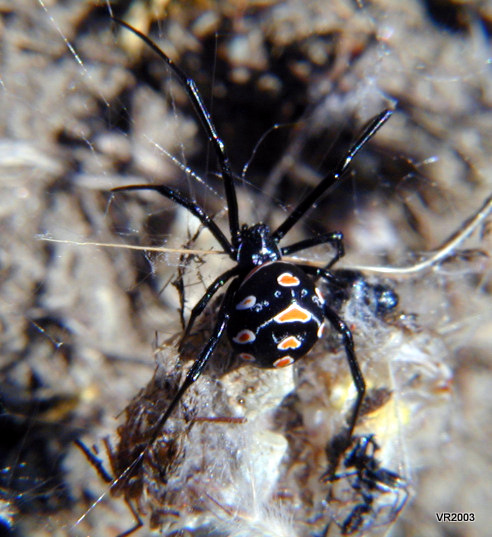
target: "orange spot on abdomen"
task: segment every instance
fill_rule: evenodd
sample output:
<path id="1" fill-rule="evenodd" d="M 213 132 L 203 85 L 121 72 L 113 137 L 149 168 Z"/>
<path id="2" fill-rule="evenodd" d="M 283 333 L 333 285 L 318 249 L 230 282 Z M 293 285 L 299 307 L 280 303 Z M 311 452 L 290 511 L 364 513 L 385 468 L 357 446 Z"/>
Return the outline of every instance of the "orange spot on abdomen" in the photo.
<path id="1" fill-rule="evenodd" d="M 300 347 L 302 343 L 301 342 L 297 337 L 293 336 L 289 336 L 285 338 L 276 346 L 280 350 L 295 349 Z"/>
<path id="2" fill-rule="evenodd" d="M 300 284 L 300 280 L 295 276 L 287 272 L 285 272 L 278 276 L 277 280 L 280 285 L 285 286 L 291 287 L 292 286 L 296 286 Z"/>
<path id="3" fill-rule="evenodd" d="M 310 320 L 311 316 L 310 312 L 302 308 L 295 304 L 293 304 L 284 310 L 274 317 L 274 320 L 279 323 L 296 322 L 306 322 Z"/>

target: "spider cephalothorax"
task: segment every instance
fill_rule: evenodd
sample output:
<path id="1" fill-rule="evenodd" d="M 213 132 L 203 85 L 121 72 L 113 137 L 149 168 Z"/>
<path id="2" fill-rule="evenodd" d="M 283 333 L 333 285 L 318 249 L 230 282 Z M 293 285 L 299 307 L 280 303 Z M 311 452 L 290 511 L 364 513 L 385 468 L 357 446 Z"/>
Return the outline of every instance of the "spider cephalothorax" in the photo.
<path id="1" fill-rule="evenodd" d="M 252 226 L 243 225 L 240 234 L 239 245 L 237 252 L 236 260 L 239 266 L 246 268 L 250 268 L 254 266 L 258 266 L 268 262 L 276 261 L 281 258 L 281 252 L 276 241 L 271 236 L 271 232 L 269 226 L 263 223 L 259 223 Z"/>

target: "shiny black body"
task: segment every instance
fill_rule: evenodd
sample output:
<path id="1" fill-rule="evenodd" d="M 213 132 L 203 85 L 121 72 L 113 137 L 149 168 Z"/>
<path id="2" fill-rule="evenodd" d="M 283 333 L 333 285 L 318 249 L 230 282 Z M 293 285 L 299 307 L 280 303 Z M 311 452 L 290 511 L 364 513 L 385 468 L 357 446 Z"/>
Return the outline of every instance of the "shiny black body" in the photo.
<path id="1" fill-rule="evenodd" d="M 312 278 L 306 275 L 304 271 L 292 263 L 279 261 L 260 265 L 251 271 L 242 282 L 236 292 L 227 332 L 233 348 L 240 357 L 261 367 L 278 367 L 289 365 L 306 354 L 320 337 L 324 322 L 323 299 Z"/>
<path id="2" fill-rule="evenodd" d="M 331 232 L 315 235 L 311 238 L 281 247 L 280 242 L 290 230 L 320 198 L 323 194 L 341 181 L 353 158 L 391 116 L 392 110 L 385 110 L 370 121 L 337 168 L 322 179 L 273 232 L 265 223 L 240 226 L 234 176 L 224 145 L 218 134 L 194 82 L 163 52 L 147 37 L 124 22 L 114 20 L 139 36 L 172 70 L 183 85 L 197 113 L 216 155 L 223 181 L 228 211 L 229 239 L 198 204 L 182 193 L 165 185 L 134 185 L 115 188 L 114 191 L 131 190 L 153 190 L 187 209 L 210 231 L 224 250 L 236 264 L 214 280 L 192 311 L 183 338 L 187 337 L 195 321 L 213 297 L 226 283 L 230 282 L 217 315 L 216 323 L 208 342 L 190 369 L 183 383 L 165 413 L 160 417 L 149 445 L 153 443 L 185 392 L 199 377 L 222 336 L 228 333 L 234 348 L 238 350 L 243 348 L 234 339 L 243 330 L 249 330 L 265 344 L 265 350 L 255 344 L 251 353 L 257 364 L 263 367 L 281 367 L 306 354 L 321 334 L 321 326 L 323 317 L 340 334 L 357 392 L 357 396 L 345 435 L 346 445 L 350 444 L 353 430 L 365 391 L 365 385 L 355 354 L 351 332 L 346 324 L 316 291 L 315 282 L 320 279 L 333 283 L 335 279 L 328 269 L 344 254 L 341 232 Z M 323 243 L 329 243 L 335 247 L 335 254 L 325 268 L 282 262 L 283 256 Z M 302 322 L 280 323 L 277 316 L 288 309 L 289 305 L 301 305 L 313 319 L 308 326 Z M 277 278 L 290 271 L 301 281 L 294 292 L 286 285 L 277 303 L 274 294 L 279 286 Z M 269 300 L 269 306 L 257 311 L 236 308 L 248 294 L 253 295 L 258 303 Z M 301 341 L 298 347 L 279 350 L 276 345 L 290 336 Z M 139 464 L 145 454 L 145 449 L 128 470 Z M 286 350 L 291 351 L 291 355 L 282 353 Z"/>

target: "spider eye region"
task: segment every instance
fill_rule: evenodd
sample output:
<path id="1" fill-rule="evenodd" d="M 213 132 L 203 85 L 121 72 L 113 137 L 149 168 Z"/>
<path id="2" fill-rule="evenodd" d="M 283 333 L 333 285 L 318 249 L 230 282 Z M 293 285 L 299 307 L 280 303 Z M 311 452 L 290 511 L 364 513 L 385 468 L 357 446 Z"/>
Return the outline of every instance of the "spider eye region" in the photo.
<path id="1" fill-rule="evenodd" d="M 238 264 L 244 267 L 255 266 L 260 266 L 268 262 L 273 262 L 280 259 L 281 254 L 276 241 L 271 238 L 270 228 L 266 224 L 261 223 L 251 226 L 243 226 L 240 232 L 239 245 L 237 253 L 237 260 Z"/>
<path id="2" fill-rule="evenodd" d="M 306 354 L 321 336 L 324 319 L 323 303 L 320 299 L 321 295 L 311 278 L 300 268 L 293 264 L 281 261 L 275 261 L 258 266 L 245 276 L 236 293 L 228 325 L 228 336 L 235 353 L 246 360 L 260 367 L 268 368 L 283 367 L 289 365 Z"/>

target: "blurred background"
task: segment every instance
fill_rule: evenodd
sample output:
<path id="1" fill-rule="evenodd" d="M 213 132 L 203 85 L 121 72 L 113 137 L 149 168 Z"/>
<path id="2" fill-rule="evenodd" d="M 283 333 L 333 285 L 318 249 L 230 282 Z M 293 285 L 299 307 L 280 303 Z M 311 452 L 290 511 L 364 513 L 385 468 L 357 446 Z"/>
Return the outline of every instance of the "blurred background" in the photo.
<path id="1" fill-rule="evenodd" d="M 114 437 L 126 406 L 153 376 L 158 344 L 180 334 L 180 294 L 172 283 L 180 273 L 187 274 L 186 308 L 203 293 L 204 285 L 226 268 L 225 258 L 217 254 L 187 258 L 178 252 L 131 251 L 125 245 L 210 248 L 206 238 L 193 241 L 195 230 L 187 214 L 155 195 L 111 195 L 110 189 L 123 184 L 153 182 L 170 184 L 193 197 L 225 224 L 224 197 L 212 149 L 182 89 L 163 64 L 134 36 L 111 23 L 108 15 L 115 14 L 151 37 L 195 80 L 225 144 L 238 178 L 241 219 L 249 223 L 268 218 L 278 223 L 307 190 L 334 167 L 364 123 L 387 106 L 397 108 L 393 117 L 355 160 L 350 175 L 334 195 L 327 196 L 289 238 L 294 241 L 320 230 L 342 230 L 347 253 L 339 267 L 387 267 L 380 276 L 398 291 L 401 309 L 447 351 L 440 362 L 451 375 L 439 394 L 430 391 L 426 397 L 439 399 L 439 410 L 424 427 L 424 440 L 407 450 L 413 498 L 392 529 L 398 536 L 483 536 L 491 526 L 492 466 L 488 446 L 492 434 L 490 256 L 491 245 L 490 202 L 492 183 L 490 38 L 492 2 L 484 0 L 371 1 L 161 0 L 106 2 L 71 0 L 0 0 L 0 278 L 1 376 L 0 399 L 0 531 L 2 535 L 115 535 L 133 525 L 123 500 L 106 495 L 80 524 L 76 524 L 106 486 L 73 441 L 79 438 L 103 451 L 102 438 Z M 460 233 L 481 208 L 474 230 L 432 266 L 403 275 L 391 270 L 428 259 L 454 233 Z M 437 523 L 435 512 L 474 512 L 476 523 Z M 118 245 L 123 247 L 90 246 L 88 242 Z M 151 534 L 146 525 L 137 535 Z"/>

